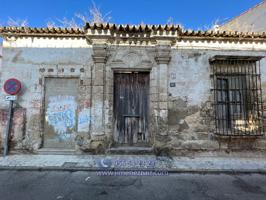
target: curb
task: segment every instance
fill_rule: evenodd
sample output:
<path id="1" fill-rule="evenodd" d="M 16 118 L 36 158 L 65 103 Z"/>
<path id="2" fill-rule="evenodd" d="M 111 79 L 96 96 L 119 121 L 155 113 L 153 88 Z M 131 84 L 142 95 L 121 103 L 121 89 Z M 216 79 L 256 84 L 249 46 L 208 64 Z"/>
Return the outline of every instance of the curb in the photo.
<path id="1" fill-rule="evenodd" d="M 72 167 L 50 166 L 41 167 L 33 166 L 0 166 L 0 171 L 53 171 L 63 171 L 61 172 L 67 171 L 71 172 L 84 171 L 92 172 L 103 171 L 166 171 L 170 174 L 181 173 L 204 174 L 249 174 L 253 173 L 262 174 L 266 174 L 266 169 L 160 169 L 134 168 L 110 168 L 88 167 Z"/>

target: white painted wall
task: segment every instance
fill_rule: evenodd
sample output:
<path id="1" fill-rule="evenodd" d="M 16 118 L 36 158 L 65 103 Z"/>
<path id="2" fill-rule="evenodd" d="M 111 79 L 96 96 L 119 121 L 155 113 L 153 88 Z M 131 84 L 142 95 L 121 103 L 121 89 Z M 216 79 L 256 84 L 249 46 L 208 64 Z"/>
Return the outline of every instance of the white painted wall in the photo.
<path id="1" fill-rule="evenodd" d="M 214 40 L 206 39 L 197 40 L 187 39 L 183 39 L 176 42 L 172 49 L 195 49 L 226 50 L 243 50 L 262 51 L 266 50 L 266 41 L 259 40 L 249 41 L 245 41 L 238 39 L 228 40 L 212 39 Z M 62 48 L 89 48 L 92 46 L 87 42 L 86 38 L 77 37 L 65 38 L 57 37 L 59 38 L 50 37 L 52 38 L 42 37 L 21 37 L 17 38 L 13 37 L 3 41 L 3 48 Z M 131 47 L 146 46 L 144 45 L 134 45 Z M 130 44 L 122 44 L 119 46 L 127 46 Z M 150 44 L 149 46 L 155 46 Z"/>
<path id="2" fill-rule="evenodd" d="M 50 38 L 44 37 L 20 37 L 18 38 L 12 37 L 8 39 L 3 41 L 3 47 L 15 47 L 19 48 L 20 47 L 39 48 L 85 48 L 89 46 L 89 45 L 86 40 L 86 38 L 78 37 L 64 37 L 66 38 L 60 37 L 56 37 L 58 38 L 52 37 L 48 37 Z"/>

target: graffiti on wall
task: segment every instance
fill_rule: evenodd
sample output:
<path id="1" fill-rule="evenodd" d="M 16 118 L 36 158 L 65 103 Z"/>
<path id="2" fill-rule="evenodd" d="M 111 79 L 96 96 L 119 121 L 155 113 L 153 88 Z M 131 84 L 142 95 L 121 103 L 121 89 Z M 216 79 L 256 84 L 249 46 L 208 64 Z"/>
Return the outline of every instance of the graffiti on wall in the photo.
<path id="1" fill-rule="evenodd" d="M 87 132 L 89 131 L 90 119 L 91 121 L 90 113 L 90 109 L 86 108 L 85 108 L 79 112 L 78 125 L 78 132 Z"/>
<path id="2" fill-rule="evenodd" d="M 79 111 L 78 124 L 78 132 L 89 132 L 90 125 L 91 121 L 91 101 L 89 100 L 85 100 L 81 102 L 80 102 L 78 110 Z"/>
<path id="3" fill-rule="evenodd" d="M 100 102 L 96 102 L 92 107 L 92 117 L 93 129 L 93 133 L 101 133 L 103 130 L 103 123 L 102 119 L 103 113 L 103 104 Z"/>
<path id="4" fill-rule="evenodd" d="M 91 103 L 87 101 L 85 101 L 79 106 L 80 108 L 78 120 L 78 132 L 88 132 L 90 128 L 90 123 L 93 124 L 93 131 L 100 132 L 101 132 L 102 128 L 103 128 L 102 119 L 102 103 L 96 103 L 93 105 L 91 105 Z"/>
<path id="5" fill-rule="evenodd" d="M 83 109 L 90 108 L 91 106 L 91 101 L 89 100 L 85 100 L 81 102 L 80 101 L 79 107 L 79 111 Z"/>
<path id="6" fill-rule="evenodd" d="M 46 114 L 46 120 L 48 124 L 54 128 L 54 130 L 58 135 L 60 139 L 67 140 L 73 138 L 73 132 L 76 126 L 76 113 L 77 105 L 74 96 L 69 96 L 59 95 L 57 96 L 53 96 L 49 97 L 47 109 Z"/>
<path id="7" fill-rule="evenodd" d="M 77 104 L 74 96 L 64 96 L 60 95 L 58 96 L 53 96 L 49 97 L 48 102 L 46 113 L 46 121 L 49 125 L 53 127 L 54 132 L 58 135 L 60 140 L 66 140 L 73 139 L 74 135 L 73 134 L 77 124 L 77 132 L 90 132 L 90 124 L 93 123 L 94 131 L 100 131 L 102 128 L 102 104 L 96 103 L 92 108 L 90 101 L 86 100 L 78 105 Z M 76 120 L 76 113 L 78 113 L 78 117 Z"/>

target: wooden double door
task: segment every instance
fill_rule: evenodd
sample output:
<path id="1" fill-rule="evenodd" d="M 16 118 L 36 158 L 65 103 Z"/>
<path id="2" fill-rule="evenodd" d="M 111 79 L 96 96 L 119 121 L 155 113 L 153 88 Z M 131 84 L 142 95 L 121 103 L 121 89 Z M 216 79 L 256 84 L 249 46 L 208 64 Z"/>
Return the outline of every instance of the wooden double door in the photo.
<path id="1" fill-rule="evenodd" d="M 116 144 L 124 146 L 145 146 L 148 144 L 149 140 L 148 125 L 149 121 L 148 117 L 149 105 L 149 73 L 145 72 L 132 72 L 128 73 L 114 73 L 114 117 L 115 121 L 114 128 L 114 139 Z"/>

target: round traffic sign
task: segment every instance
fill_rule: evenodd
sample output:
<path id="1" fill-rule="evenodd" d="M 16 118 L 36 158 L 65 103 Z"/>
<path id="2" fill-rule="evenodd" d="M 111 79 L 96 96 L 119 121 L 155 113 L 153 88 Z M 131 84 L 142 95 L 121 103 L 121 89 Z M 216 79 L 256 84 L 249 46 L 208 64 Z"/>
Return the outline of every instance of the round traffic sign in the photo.
<path id="1" fill-rule="evenodd" d="M 5 81 L 4 86 L 4 90 L 7 94 L 14 95 L 18 93 L 20 91 L 21 87 L 21 82 L 18 80 L 14 78 L 10 78 L 12 79 L 7 79 L 9 80 Z"/>

